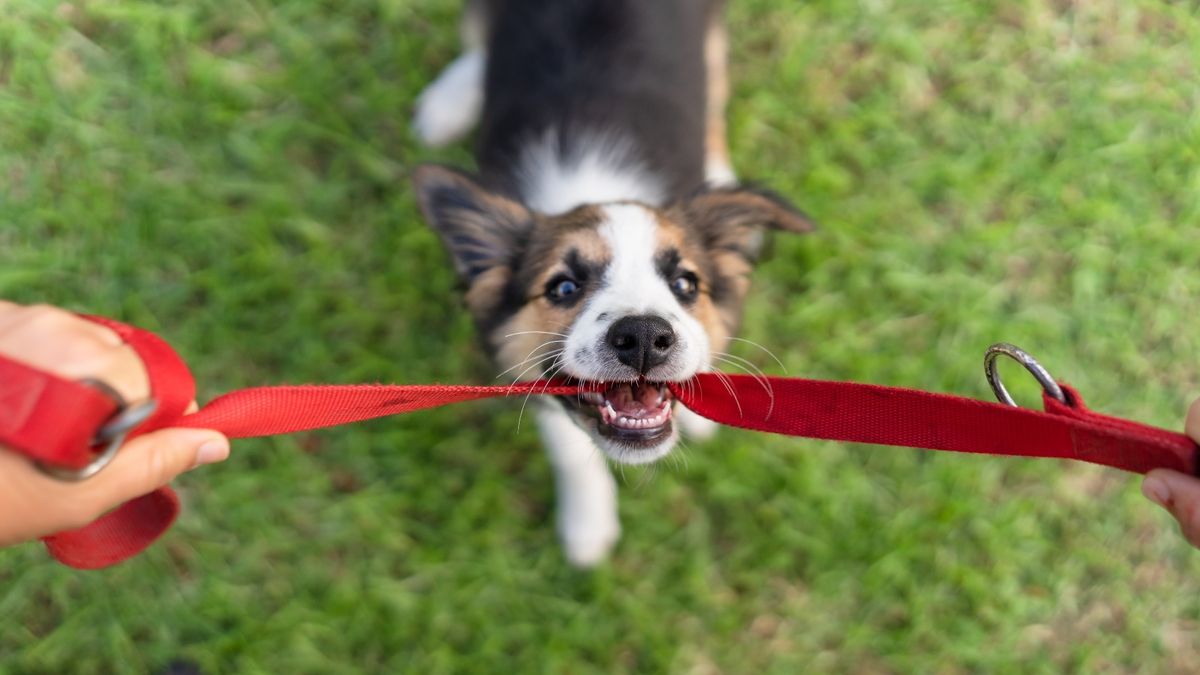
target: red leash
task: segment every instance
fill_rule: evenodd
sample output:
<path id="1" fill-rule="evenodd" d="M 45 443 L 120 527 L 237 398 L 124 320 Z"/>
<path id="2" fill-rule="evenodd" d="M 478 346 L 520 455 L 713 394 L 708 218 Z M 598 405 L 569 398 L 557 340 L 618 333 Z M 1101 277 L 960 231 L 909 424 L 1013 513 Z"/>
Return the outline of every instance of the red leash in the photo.
<path id="1" fill-rule="evenodd" d="M 730 426 L 810 438 L 985 454 L 1082 460 L 1138 473 L 1164 467 L 1195 475 L 1199 449 L 1182 434 L 1091 412 L 1075 391 L 1063 385 L 1062 402 L 1048 377 L 1042 383 L 1052 392 L 1044 396 L 1045 412 L 935 393 L 855 383 L 708 373 L 671 388 L 681 403 L 704 417 Z M 218 397 L 193 415 L 183 415 L 196 390 L 189 369 L 169 345 L 152 333 L 99 317 L 87 317 L 116 331 L 145 361 L 157 407 L 146 419 L 131 419 L 132 412 L 97 383 L 72 382 L 0 357 L 0 445 L 24 454 L 61 477 L 100 469 L 105 459 L 95 451 L 96 429 L 111 432 L 102 445 L 115 451 L 124 439 L 166 427 L 212 428 L 234 438 L 275 435 L 332 426 L 488 397 L 535 394 L 571 395 L 587 387 L 542 381 L 502 386 L 425 385 L 324 385 L 261 387 L 239 390 Z M 166 531 L 179 513 L 179 500 L 168 486 L 127 503 L 85 527 L 45 538 L 52 556 L 69 566 L 87 569 L 105 567 L 138 554 Z"/>

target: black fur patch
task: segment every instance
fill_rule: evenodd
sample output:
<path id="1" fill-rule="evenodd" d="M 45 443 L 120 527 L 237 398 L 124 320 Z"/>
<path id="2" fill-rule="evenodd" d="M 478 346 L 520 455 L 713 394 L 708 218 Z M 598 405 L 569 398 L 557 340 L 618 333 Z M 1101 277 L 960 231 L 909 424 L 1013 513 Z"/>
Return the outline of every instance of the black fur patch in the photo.
<path id="1" fill-rule="evenodd" d="M 548 129 L 558 129 L 564 155 L 575 151 L 572 143 L 592 132 L 617 131 L 632 143 L 648 171 L 664 180 L 670 195 L 681 195 L 703 183 L 706 94 L 704 43 L 709 17 L 714 8 L 713 0 L 491 0 L 488 13 L 492 24 L 485 89 L 485 104 L 478 144 L 478 159 L 484 175 L 515 192 L 518 186 L 513 170 L 522 147 L 541 138 Z"/>
<path id="2" fill-rule="evenodd" d="M 564 262 L 574 277 L 576 281 L 583 285 L 598 282 L 602 278 L 604 270 L 604 263 L 588 260 L 581 255 L 577 250 L 571 249 L 565 257 Z"/>
<path id="3" fill-rule="evenodd" d="M 654 259 L 655 266 L 658 273 L 665 281 L 670 282 L 677 272 L 682 259 L 678 250 L 674 248 L 667 248 L 657 254 Z"/>

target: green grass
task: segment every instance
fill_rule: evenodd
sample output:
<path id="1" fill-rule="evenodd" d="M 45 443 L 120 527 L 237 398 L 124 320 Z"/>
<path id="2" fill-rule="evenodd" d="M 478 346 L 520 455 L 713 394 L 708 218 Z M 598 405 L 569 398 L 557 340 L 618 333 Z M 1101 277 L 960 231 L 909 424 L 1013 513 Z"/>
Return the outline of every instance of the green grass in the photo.
<path id="1" fill-rule="evenodd" d="M 440 672 L 1186 673 L 1200 664 L 1200 560 L 1126 474 L 1066 463 L 984 458 L 778 438 L 727 430 L 654 471 L 625 470 L 621 510 L 626 533 L 611 563 L 589 574 L 567 568 L 553 538 L 551 477 L 530 424 L 516 433 L 514 404 L 489 401 L 329 431 L 237 443 L 231 461 L 180 480 L 188 510 L 172 533 L 141 558 L 102 572 L 77 572 L 52 564 L 36 544 L 0 552 L 0 673 L 147 673 L 183 658 L 211 673 Z M 1190 3 L 1145 0 L 868 2 L 733 0 L 732 150 L 739 170 L 794 198 L 823 224 L 812 237 L 777 238 L 749 306 L 745 334 L 775 350 L 793 375 L 860 380 L 988 398 L 980 367 L 983 348 L 1001 338 L 1027 347 L 1103 411 L 1178 428 L 1186 402 L 1200 390 L 1200 98 L 1200 17 Z M 0 12 L 0 298 L 51 302 L 124 319 L 162 333 L 191 361 L 205 398 L 242 385 L 308 381 L 483 382 L 490 380 L 441 249 L 415 210 L 407 176 L 418 161 L 471 162 L 466 145 L 438 153 L 419 149 L 406 129 L 415 95 L 456 54 L 456 0 L 289 2 L 7 0 Z M 739 351 L 772 372 L 779 369 L 754 349 Z M 1009 369 L 1026 402 L 1035 389 Z"/>

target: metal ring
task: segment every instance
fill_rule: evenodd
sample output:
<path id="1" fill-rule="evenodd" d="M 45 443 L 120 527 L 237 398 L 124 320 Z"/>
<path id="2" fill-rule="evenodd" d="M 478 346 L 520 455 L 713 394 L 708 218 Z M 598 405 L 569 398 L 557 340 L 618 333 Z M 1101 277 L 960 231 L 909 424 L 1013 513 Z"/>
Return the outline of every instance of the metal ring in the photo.
<path id="1" fill-rule="evenodd" d="M 126 404 L 122 396 L 105 382 L 87 377 L 79 382 L 97 389 L 113 399 L 117 404 L 118 408 L 114 416 L 99 429 L 93 438 L 92 446 L 105 444 L 104 448 L 83 468 L 67 468 L 38 462 L 36 466 L 45 474 L 63 481 L 81 481 L 96 475 L 112 461 L 129 433 L 148 419 L 157 410 L 158 402 L 152 399 L 131 406 Z"/>
<path id="2" fill-rule="evenodd" d="M 1022 365 L 1039 383 L 1047 395 L 1064 404 L 1068 403 L 1064 392 L 1047 370 L 1034 358 L 1023 350 L 1011 344 L 1005 343 L 997 343 L 990 346 L 986 351 L 984 364 L 986 377 L 994 393 L 999 401 L 1016 408 L 1017 404 L 1002 383 L 996 364 L 997 356 L 1004 355 L 1010 357 Z"/>

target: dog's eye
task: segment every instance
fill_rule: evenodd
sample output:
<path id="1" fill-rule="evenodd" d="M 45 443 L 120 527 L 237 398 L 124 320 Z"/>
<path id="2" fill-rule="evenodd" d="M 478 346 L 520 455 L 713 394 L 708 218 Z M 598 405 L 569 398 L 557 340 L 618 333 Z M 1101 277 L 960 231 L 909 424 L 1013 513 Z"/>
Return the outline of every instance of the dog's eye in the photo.
<path id="1" fill-rule="evenodd" d="M 562 301 L 572 297 L 581 290 L 579 285 L 575 280 L 565 277 L 556 277 L 547 284 L 546 296 L 553 301 Z"/>
<path id="2" fill-rule="evenodd" d="M 670 286 L 673 293 L 682 300 L 690 300 L 696 295 L 698 288 L 698 280 L 695 274 L 688 272 L 683 272 L 677 276 L 671 281 Z"/>

